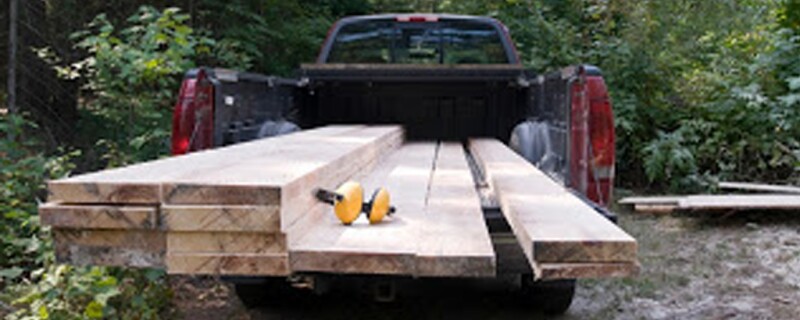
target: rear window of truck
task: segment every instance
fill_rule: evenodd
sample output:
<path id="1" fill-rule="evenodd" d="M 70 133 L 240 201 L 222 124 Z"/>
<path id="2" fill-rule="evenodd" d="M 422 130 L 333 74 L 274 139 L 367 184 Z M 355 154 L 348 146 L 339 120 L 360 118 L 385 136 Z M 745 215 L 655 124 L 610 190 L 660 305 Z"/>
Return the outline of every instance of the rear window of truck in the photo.
<path id="1" fill-rule="evenodd" d="M 333 41 L 327 61 L 329 63 L 385 63 L 408 64 L 505 64 L 509 63 L 507 54 L 499 33 L 493 25 L 481 21 L 459 20 L 442 20 L 435 22 L 399 22 L 392 20 L 366 20 L 348 23 L 340 27 Z"/>

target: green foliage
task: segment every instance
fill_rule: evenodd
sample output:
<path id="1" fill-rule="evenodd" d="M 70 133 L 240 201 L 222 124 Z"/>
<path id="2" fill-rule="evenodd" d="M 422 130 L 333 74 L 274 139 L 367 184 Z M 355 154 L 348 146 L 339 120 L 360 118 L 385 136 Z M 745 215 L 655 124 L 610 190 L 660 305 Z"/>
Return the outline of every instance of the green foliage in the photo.
<path id="1" fill-rule="evenodd" d="M 314 60 L 327 31 L 334 21 L 335 17 L 346 15 L 367 13 L 368 4 L 363 0 L 333 1 L 285 1 L 275 0 L 253 1 L 235 1 L 203 0 L 197 16 L 205 30 L 213 31 L 215 35 L 221 39 L 220 43 L 234 43 L 248 58 L 251 69 L 260 72 L 288 76 L 302 63 L 310 62 Z"/>
<path id="2" fill-rule="evenodd" d="M 77 156 L 78 152 L 69 152 L 57 157 L 48 157 L 40 152 L 41 144 L 25 137 L 37 129 L 33 123 L 18 115 L 5 115 L 0 118 L 0 182 L 2 186 L 0 190 L 0 278 L 12 280 L 20 276 L 31 267 L 42 264 L 44 253 L 49 249 L 49 243 L 40 238 L 38 218 L 35 214 L 38 201 L 44 197 L 44 179 L 63 176 L 73 168 L 69 160 Z"/>
<path id="3" fill-rule="evenodd" d="M 171 111 L 182 75 L 196 65 L 196 61 L 213 55 L 239 62 L 233 66 L 245 67 L 247 59 L 238 59 L 237 43 L 225 42 L 218 43 L 209 37 L 196 34 L 187 24 L 189 17 L 176 8 L 169 8 L 159 11 L 152 7 L 144 6 L 127 20 L 127 26 L 121 29 L 110 22 L 104 14 L 97 16 L 89 25 L 89 29 L 73 34 L 77 48 L 88 53 L 84 59 L 66 66 L 56 67 L 64 78 L 83 80 L 83 98 L 80 128 L 83 141 L 96 141 L 90 148 L 94 156 L 105 160 L 107 166 L 116 166 L 155 158 L 164 154 L 168 147 Z"/>
<path id="4" fill-rule="evenodd" d="M 35 139 L 36 125 L 19 115 L 5 115 L 0 118 L 0 180 L 3 184 L 0 199 L 0 302 L 4 306 L 11 306 L 15 311 L 8 315 L 8 319 L 74 319 L 87 318 L 154 319 L 164 314 L 168 301 L 169 292 L 165 285 L 163 272 L 152 270 L 128 270 L 113 268 L 76 268 L 54 264 L 52 240 L 48 230 L 40 227 L 36 212 L 38 203 L 44 198 L 44 183 L 46 179 L 63 177 L 73 169 L 72 161 L 80 154 L 76 151 L 68 152 L 61 151 L 59 156 L 50 156 L 43 154 L 41 144 Z"/>
<path id="5" fill-rule="evenodd" d="M 127 270 L 116 268 L 84 267 L 75 267 L 63 265 L 51 265 L 45 268 L 34 271 L 29 285 L 12 287 L 8 292 L 20 297 L 11 301 L 12 305 L 19 308 L 6 318 L 11 319 L 158 319 L 162 317 L 169 302 L 170 292 L 166 289 L 163 271 L 153 270 Z"/>

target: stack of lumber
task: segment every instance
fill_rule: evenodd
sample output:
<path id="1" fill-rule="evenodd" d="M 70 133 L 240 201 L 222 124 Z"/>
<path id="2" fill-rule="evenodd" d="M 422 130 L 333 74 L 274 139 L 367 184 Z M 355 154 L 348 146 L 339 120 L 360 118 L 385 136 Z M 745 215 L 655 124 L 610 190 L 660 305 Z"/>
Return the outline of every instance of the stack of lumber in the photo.
<path id="1" fill-rule="evenodd" d="M 42 223 L 52 226 L 59 260 L 81 265 L 120 265 L 144 267 L 164 267 L 171 273 L 208 274 L 280 275 L 288 274 L 287 230 L 302 214 L 319 208 L 310 190 L 317 187 L 334 188 L 358 172 L 371 169 L 382 155 L 396 148 L 402 141 L 403 131 L 398 127 L 332 126 L 285 136 L 260 140 L 237 145 L 49 182 L 50 202 L 40 208 Z"/>
<path id="2" fill-rule="evenodd" d="M 471 151 L 485 175 L 538 278 L 568 278 L 624 276 L 636 273 L 636 241 L 497 140 L 472 140 L 468 152 L 460 142 L 403 142 L 403 130 L 395 126 L 328 126 L 327 127 L 49 182 L 50 202 L 40 207 L 42 223 L 53 227 L 59 261 L 80 265 L 107 265 L 163 268 L 174 274 L 257 275 L 285 276 L 297 272 L 311 272 L 398 275 L 421 277 L 493 277 L 496 272 L 496 256 L 485 221 L 468 158 Z M 335 218 L 331 207 L 313 198 L 315 188 L 333 189 L 349 179 L 363 183 L 367 199 L 379 186 L 389 189 L 397 213 L 382 223 L 370 225 L 364 215 L 347 227 Z"/>
<path id="3" fill-rule="evenodd" d="M 502 211 L 538 278 L 563 278 L 606 277 L 638 273 L 637 250 L 637 241 L 599 214 L 531 164 L 498 141 L 490 139 L 474 139 L 469 142 L 469 148 L 501 206 Z"/>
<path id="4" fill-rule="evenodd" d="M 739 182 L 719 182 L 719 188 L 740 191 L 763 192 L 768 193 L 744 194 L 702 194 L 696 195 L 674 196 L 628 197 L 621 199 L 618 203 L 626 205 L 633 205 L 635 212 L 662 212 L 666 213 L 678 210 L 706 211 L 731 210 L 800 210 L 800 187 Z"/>

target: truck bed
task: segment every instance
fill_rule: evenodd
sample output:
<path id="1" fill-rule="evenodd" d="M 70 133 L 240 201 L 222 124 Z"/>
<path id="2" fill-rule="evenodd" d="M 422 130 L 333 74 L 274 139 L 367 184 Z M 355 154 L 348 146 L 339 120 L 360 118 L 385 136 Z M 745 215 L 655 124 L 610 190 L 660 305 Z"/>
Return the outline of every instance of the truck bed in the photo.
<path id="1" fill-rule="evenodd" d="M 327 127 L 80 176 L 49 182 L 50 203 L 40 208 L 43 223 L 54 227 L 58 261 L 81 265 L 112 265 L 165 268 L 169 273 L 250 276 L 281 276 L 311 272 L 346 274 L 400 275 L 418 277 L 495 277 L 498 257 L 483 217 L 480 200 L 468 159 L 473 156 L 502 209 L 533 273 L 540 279 L 625 276 L 638 272 L 635 240 L 495 139 L 474 140 L 466 147 L 459 142 L 403 142 L 403 130 L 396 126 L 329 126 Z M 380 224 L 370 225 L 362 219 L 347 227 L 334 218 L 331 207 L 312 198 L 314 188 L 334 188 L 350 178 L 364 183 L 366 196 L 381 185 L 389 189 L 398 213 Z"/>

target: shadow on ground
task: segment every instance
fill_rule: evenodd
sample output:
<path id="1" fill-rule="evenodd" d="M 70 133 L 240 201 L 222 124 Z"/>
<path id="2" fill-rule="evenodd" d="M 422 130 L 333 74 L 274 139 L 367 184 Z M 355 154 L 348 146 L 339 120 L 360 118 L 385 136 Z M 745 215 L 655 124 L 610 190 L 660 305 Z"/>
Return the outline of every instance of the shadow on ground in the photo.
<path id="1" fill-rule="evenodd" d="M 638 240 L 642 272 L 637 278 L 588 280 L 579 281 L 574 302 L 566 314 L 555 318 L 566 319 L 795 319 L 800 312 L 800 251 L 800 212 L 679 213 L 668 215 L 639 215 L 620 209 L 620 225 Z M 529 304 L 520 304 L 506 283 L 471 281 L 449 281 L 417 283 L 410 288 L 413 293 L 393 303 L 376 303 L 363 291 L 338 292 L 322 297 L 310 296 L 279 301 L 269 306 L 247 309 L 238 299 L 231 285 L 211 279 L 195 278 L 176 278 L 171 281 L 175 292 L 174 304 L 177 313 L 191 319 L 512 319 L 542 319 L 550 317 L 532 310 Z"/>

